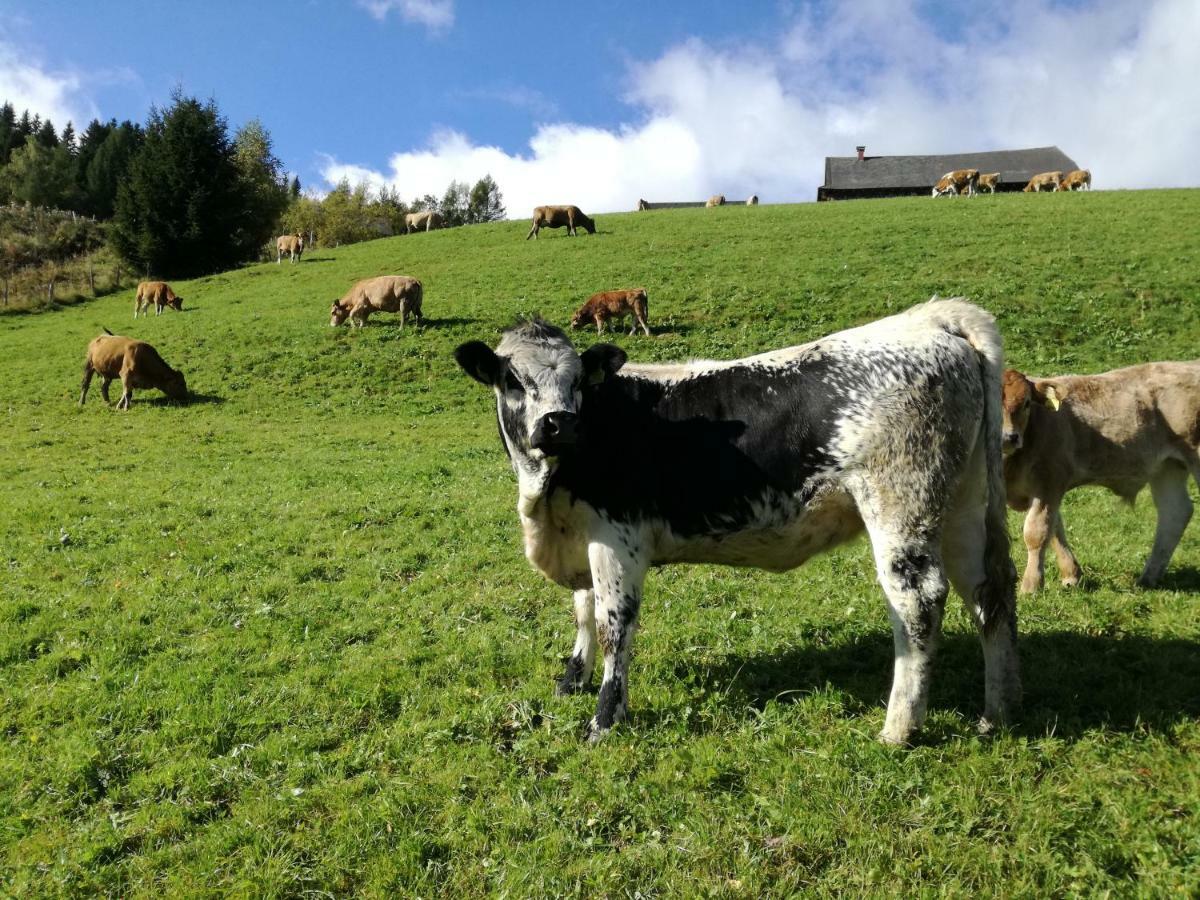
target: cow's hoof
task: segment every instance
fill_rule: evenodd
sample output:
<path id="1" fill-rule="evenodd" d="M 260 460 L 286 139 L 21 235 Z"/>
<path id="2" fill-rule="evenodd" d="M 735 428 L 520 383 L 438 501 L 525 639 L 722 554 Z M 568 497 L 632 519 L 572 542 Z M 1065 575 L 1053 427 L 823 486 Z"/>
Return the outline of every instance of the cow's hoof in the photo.
<path id="1" fill-rule="evenodd" d="M 1081 579 L 1079 575 L 1075 575 L 1062 578 L 1061 581 L 1061 585 L 1065 588 L 1074 588 L 1078 586 Z"/>
<path id="2" fill-rule="evenodd" d="M 602 728 L 597 725 L 595 718 L 592 718 L 589 722 L 585 732 L 585 737 L 588 744 L 593 746 L 598 744 L 607 736 L 611 729 L 607 728 Z"/>
<path id="3" fill-rule="evenodd" d="M 902 735 L 894 734 L 884 729 L 877 736 L 877 740 L 883 745 L 905 748 L 911 747 L 911 743 L 908 735 Z"/>
<path id="4" fill-rule="evenodd" d="M 1149 589 L 1153 589 L 1158 585 L 1159 579 L 1158 577 L 1149 577 L 1144 574 L 1136 580 L 1135 584 L 1138 588 Z"/>
<path id="5" fill-rule="evenodd" d="M 586 687 L 585 683 L 573 679 L 564 677 L 559 679 L 556 683 L 554 692 L 556 696 L 568 696 L 584 692 Z"/>

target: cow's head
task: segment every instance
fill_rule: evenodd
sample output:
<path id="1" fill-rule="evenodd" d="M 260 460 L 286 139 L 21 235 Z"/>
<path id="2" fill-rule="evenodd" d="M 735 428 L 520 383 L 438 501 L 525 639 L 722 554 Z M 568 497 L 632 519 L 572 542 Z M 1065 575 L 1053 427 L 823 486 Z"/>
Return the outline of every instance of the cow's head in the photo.
<path id="1" fill-rule="evenodd" d="M 537 318 L 519 323 L 505 331 L 495 351 L 479 340 L 463 344 L 455 350 L 455 359 L 469 376 L 495 390 L 500 434 L 521 483 L 523 496 L 541 495 L 558 457 L 571 452 L 576 446 L 580 413 L 586 390 L 616 373 L 626 360 L 626 352 L 610 344 L 596 344 L 580 355 L 562 330 Z"/>
<path id="2" fill-rule="evenodd" d="M 330 327 L 336 327 L 341 325 L 348 319 L 351 309 L 350 303 L 342 303 L 339 299 L 335 299 L 332 303 L 330 314 L 331 314 Z"/>
<path id="3" fill-rule="evenodd" d="M 1061 404 L 1062 395 L 1060 389 L 1050 382 L 1035 383 L 1014 368 L 1004 371 L 1002 394 L 1003 425 L 1002 430 L 1002 453 L 1007 456 L 1021 449 L 1024 444 L 1032 406 L 1036 404 L 1057 411 Z"/>
<path id="4" fill-rule="evenodd" d="M 570 321 L 570 325 L 572 329 L 578 329 L 592 322 L 592 317 L 586 305 L 575 312 Z"/>
<path id="5" fill-rule="evenodd" d="M 166 302 L 167 306 L 177 311 L 182 311 L 183 302 L 183 298 L 177 295 L 167 298 Z"/>
<path id="6" fill-rule="evenodd" d="M 188 401 L 189 395 L 184 374 L 178 370 L 168 369 L 169 373 L 164 380 L 160 388 L 168 397 L 178 402 L 184 403 Z"/>
<path id="7" fill-rule="evenodd" d="M 596 228 L 594 220 L 586 215 L 581 215 L 579 219 L 578 224 L 584 228 L 589 234 L 595 234 Z"/>

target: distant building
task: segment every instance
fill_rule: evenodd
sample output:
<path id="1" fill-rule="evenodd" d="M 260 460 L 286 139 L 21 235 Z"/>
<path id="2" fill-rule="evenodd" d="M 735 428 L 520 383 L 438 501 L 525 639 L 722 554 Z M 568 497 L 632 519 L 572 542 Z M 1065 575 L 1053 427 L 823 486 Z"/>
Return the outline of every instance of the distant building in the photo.
<path id="1" fill-rule="evenodd" d="M 976 168 L 983 174 L 1000 172 L 998 191 L 1021 190 L 1034 175 L 1050 171 L 1068 172 L 1079 167 L 1056 146 L 1038 148 L 943 155 L 911 156 L 866 156 L 864 147 L 859 147 L 857 157 L 825 157 L 825 182 L 817 191 L 817 201 L 879 197 L 929 195 L 933 186 L 942 175 L 957 169 Z"/>

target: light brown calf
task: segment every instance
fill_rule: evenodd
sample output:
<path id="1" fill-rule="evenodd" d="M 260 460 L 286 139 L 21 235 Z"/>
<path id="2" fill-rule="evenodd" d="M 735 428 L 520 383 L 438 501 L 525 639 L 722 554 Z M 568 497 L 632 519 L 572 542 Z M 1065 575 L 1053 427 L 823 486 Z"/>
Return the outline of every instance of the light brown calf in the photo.
<path id="1" fill-rule="evenodd" d="M 1130 503 L 1148 482 L 1157 511 L 1157 525 L 1153 547 L 1137 583 L 1151 587 L 1160 580 L 1193 512 L 1187 484 L 1189 472 L 1200 484 L 1200 365 L 1199 361 L 1150 363 L 1095 375 L 1030 379 L 1016 370 L 1006 370 L 1003 385 L 1003 445 L 1008 504 L 1016 510 L 1028 510 L 1023 529 L 1028 558 L 1021 589 L 1028 594 L 1043 587 L 1046 542 L 1053 544 L 1063 585 L 1072 586 L 1079 582 L 1080 567 L 1067 542 L 1060 507 L 1064 494 L 1081 485 L 1103 486 Z"/>
<path id="2" fill-rule="evenodd" d="M 1062 178 L 1062 171 L 1054 171 L 1039 174 L 1034 176 L 1023 189 L 1023 192 L 1030 192 L 1055 191 Z"/>
<path id="3" fill-rule="evenodd" d="M 1057 191 L 1072 191 L 1084 189 L 1091 191 L 1091 174 L 1089 170 L 1074 170 L 1066 174 L 1058 184 L 1055 189 Z"/>
<path id="4" fill-rule="evenodd" d="M 539 230 L 543 228 L 552 228 L 567 227 L 569 236 L 577 236 L 576 227 L 581 226 L 590 234 L 594 234 L 596 229 L 594 221 L 574 205 L 564 205 L 560 206 L 539 206 L 534 209 L 532 219 L 532 227 L 526 238 L 537 238 Z"/>
<path id="5" fill-rule="evenodd" d="M 623 319 L 627 314 L 633 319 L 630 334 L 635 334 L 639 325 L 647 336 L 651 334 L 646 321 L 648 306 L 647 294 L 644 288 L 599 292 L 591 296 L 574 315 L 571 320 L 571 327 L 577 329 L 584 325 L 594 323 L 599 333 L 603 333 L 606 322 L 611 318 Z"/>
<path id="6" fill-rule="evenodd" d="M 725 205 L 726 201 L 724 194 L 712 195 L 706 202 L 704 207 L 711 208 L 723 205 Z"/>
<path id="7" fill-rule="evenodd" d="M 444 221 L 441 215 L 435 211 L 428 210 L 424 211 L 406 214 L 405 219 L 405 234 L 423 230 L 429 231 L 443 227 Z"/>
<path id="8" fill-rule="evenodd" d="M 994 194 L 1000 178 L 1000 173 L 981 174 L 979 175 L 977 188 L 980 192 L 985 189 Z"/>
<path id="9" fill-rule="evenodd" d="M 158 316 L 165 306 L 181 312 L 183 298 L 176 295 L 167 283 L 159 281 L 148 281 L 139 283 L 136 290 L 135 309 L 135 320 L 144 310 L 148 316 L 148 308 L 152 303 L 155 307 Z"/>
<path id="10" fill-rule="evenodd" d="M 338 326 L 349 320 L 353 326 L 364 327 L 371 312 L 400 312 L 401 330 L 409 314 L 419 320 L 422 316 L 423 289 L 420 280 L 407 276 L 380 276 L 358 281 L 342 299 L 332 301 L 330 327 Z"/>
<path id="11" fill-rule="evenodd" d="M 95 338 L 88 344 L 83 369 L 83 376 L 79 404 L 83 405 L 94 373 L 101 376 L 101 394 L 106 403 L 110 402 L 109 387 L 113 379 L 120 378 L 124 391 L 117 404 L 118 409 L 128 409 L 131 403 L 134 389 L 154 388 L 160 390 L 172 399 L 183 402 L 189 399 L 184 375 L 167 364 L 153 346 L 145 342 L 127 337 L 106 333 Z"/>
<path id="12" fill-rule="evenodd" d="M 940 178 L 933 188 L 931 196 L 935 198 L 942 195 L 957 195 L 965 193 L 969 196 L 975 196 L 979 175 L 979 171 L 975 168 L 950 171 Z"/>
<path id="13" fill-rule="evenodd" d="M 290 255 L 290 260 L 293 264 L 298 261 L 302 254 L 304 246 L 304 239 L 301 233 L 285 235 L 277 237 L 277 264 L 281 262 L 282 256 L 285 252 Z"/>

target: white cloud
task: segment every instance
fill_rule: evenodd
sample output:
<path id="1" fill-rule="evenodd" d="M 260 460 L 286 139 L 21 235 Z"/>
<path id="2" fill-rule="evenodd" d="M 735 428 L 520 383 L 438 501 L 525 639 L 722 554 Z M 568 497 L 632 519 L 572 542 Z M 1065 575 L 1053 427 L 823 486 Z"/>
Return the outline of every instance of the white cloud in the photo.
<path id="1" fill-rule="evenodd" d="M 6 101 L 12 104 L 18 115 L 26 109 L 52 121 L 59 131 L 71 120 L 78 130 L 88 121 L 98 115 L 96 105 L 87 97 L 82 76 L 71 72 L 54 72 L 42 66 L 28 54 L 7 43 L 0 42 L 0 102 Z"/>
<path id="2" fill-rule="evenodd" d="M 432 31 L 442 30 L 450 27 L 454 21 L 454 0 L 359 0 L 359 5 L 364 8 L 375 18 L 381 21 L 385 20 L 390 12 L 395 11 L 405 20 L 423 25 Z"/>
<path id="3" fill-rule="evenodd" d="M 824 155 L 851 155 L 857 143 L 878 154 L 943 153 L 1056 144 L 1093 173 L 1097 187 L 1148 187 L 1198 184 L 1193 158 L 1200 134 L 1193 96 L 1200 72 L 1200 5 L 1193 0 L 1157 0 L 1142 5 L 1110 0 L 1066 8 L 1041 0 L 1020 0 L 975 13 L 969 32 L 953 39 L 920 14 L 918 0 L 841 0 L 819 15 L 800 15 L 774 46 L 721 50 L 690 40 L 631 70 L 627 97 L 637 122 L 611 131 L 567 122 L 538 126 L 524 155 L 476 144 L 456 131 L 434 133 L 426 148 L 395 153 L 386 174 L 328 160 L 322 174 L 332 182 L 344 176 L 394 186 L 406 197 L 440 192 L 451 179 L 471 182 L 488 172 L 497 180 L 514 217 L 540 203 L 572 202 L 599 212 L 633 208 L 637 200 L 701 199 L 717 191 L 737 199 L 756 192 L 767 202 L 813 199 L 822 180 Z"/>

